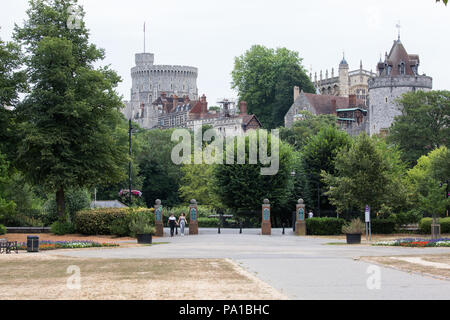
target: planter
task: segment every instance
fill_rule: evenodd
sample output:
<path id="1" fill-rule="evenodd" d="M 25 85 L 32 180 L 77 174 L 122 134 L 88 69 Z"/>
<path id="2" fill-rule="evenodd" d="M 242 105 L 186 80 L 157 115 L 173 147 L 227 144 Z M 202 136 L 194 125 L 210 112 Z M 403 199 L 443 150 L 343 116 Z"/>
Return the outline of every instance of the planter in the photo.
<path id="1" fill-rule="evenodd" d="M 138 234 L 137 237 L 138 244 L 152 244 L 152 234 Z"/>
<path id="2" fill-rule="evenodd" d="M 347 242 L 347 244 L 360 244 L 361 242 L 361 234 L 346 234 Z"/>

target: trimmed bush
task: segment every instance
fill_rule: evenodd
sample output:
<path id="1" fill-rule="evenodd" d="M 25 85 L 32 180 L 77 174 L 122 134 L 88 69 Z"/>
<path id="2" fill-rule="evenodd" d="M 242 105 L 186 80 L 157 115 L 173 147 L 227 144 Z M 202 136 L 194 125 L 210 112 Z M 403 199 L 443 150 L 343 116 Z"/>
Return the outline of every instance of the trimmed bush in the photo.
<path id="1" fill-rule="evenodd" d="M 154 209 L 140 208 L 109 208 L 103 209 L 86 210 L 75 213 L 74 222 L 75 228 L 77 232 L 86 235 L 112 235 L 125 236 L 130 234 L 129 225 L 134 215 L 141 213 L 145 213 L 148 214 L 151 224 L 155 225 Z"/>
<path id="2" fill-rule="evenodd" d="M 0 224 L 0 235 L 3 235 L 7 233 L 7 230 L 5 226 Z"/>
<path id="3" fill-rule="evenodd" d="M 396 225 L 396 220 L 394 219 L 388 218 L 390 219 L 373 219 L 371 222 L 371 232 L 374 234 L 390 234 L 394 233 Z"/>
<path id="4" fill-rule="evenodd" d="M 51 226 L 51 233 L 55 234 L 56 235 L 60 235 L 73 234 L 75 231 L 75 229 L 72 223 L 66 222 L 56 221 L 58 222 L 54 222 Z"/>
<path id="5" fill-rule="evenodd" d="M 306 220 L 307 234 L 310 235 L 339 235 L 343 233 L 341 231 L 346 222 L 344 219 L 338 218 L 329 218 L 326 217 L 322 218 L 312 218 Z"/>
<path id="6" fill-rule="evenodd" d="M 422 234 L 431 234 L 431 230 L 432 218 L 424 218 L 420 221 L 419 226 L 419 232 Z M 440 219 L 441 229 L 441 233 L 446 234 L 446 233 L 450 233 L 450 217 L 445 217 L 447 218 L 442 218 Z"/>
<path id="7" fill-rule="evenodd" d="M 217 228 L 219 225 L 220 219 L 216 218 L 211 218 L 199 217 L 198 220 L 199 227 L 204 228 Z"/>

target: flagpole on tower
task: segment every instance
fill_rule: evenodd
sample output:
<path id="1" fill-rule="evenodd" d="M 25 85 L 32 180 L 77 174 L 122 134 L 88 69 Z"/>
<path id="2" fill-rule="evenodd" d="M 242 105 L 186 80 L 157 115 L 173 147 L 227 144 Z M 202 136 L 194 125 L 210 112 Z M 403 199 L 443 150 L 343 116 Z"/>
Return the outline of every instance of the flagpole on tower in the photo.
<path id="1" fill-rule="evenodd" d="M 144 53 L 146 53 L 146 24 L 144 21 Z"/>

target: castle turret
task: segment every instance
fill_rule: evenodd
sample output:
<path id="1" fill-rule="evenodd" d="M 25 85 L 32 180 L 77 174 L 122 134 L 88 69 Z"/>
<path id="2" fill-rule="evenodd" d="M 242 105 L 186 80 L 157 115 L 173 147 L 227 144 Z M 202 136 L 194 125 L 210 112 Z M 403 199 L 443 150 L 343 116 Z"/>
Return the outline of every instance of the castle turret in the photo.
<path id="1" fill-rule="evenodd" d="M 349 66 L 345 58 L 345 53 L 339 67 L 339 87 L 340 93 L 339 95 L 344 97 L 348 97 L 349 93 Z"/>
<path id="2" fill-rule="evenodd" d="M 420 76 L 418 70 L 420 60 L 418 55 L 409 55 L 400 40 L 395 40 L 389 55 L 386 53 L 384 62 L 380 61 L 377 66 L 378 76 L 369 79 L 369 102 L 370 100 L 369 111 L 370 134 L 387 134 L 393 122 L 395 117 L 401 115 L 402 111 L 396 100 L 405 93 L 418 90 L 428 91 L 432 89 L 432 78 L 424 75 Z"/>

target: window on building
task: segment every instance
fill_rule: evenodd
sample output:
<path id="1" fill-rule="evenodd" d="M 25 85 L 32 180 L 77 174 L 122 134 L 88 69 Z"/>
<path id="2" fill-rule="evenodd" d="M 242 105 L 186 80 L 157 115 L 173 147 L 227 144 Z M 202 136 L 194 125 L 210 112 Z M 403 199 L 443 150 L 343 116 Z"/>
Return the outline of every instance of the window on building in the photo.
<path id="1" fill-rule="evenodd" d="M 403 62 L 401 62 L 399 66 L 399 70 L 401 75 L 405 75 L 406 74 L 406 70 L 405 63 Z"/>

